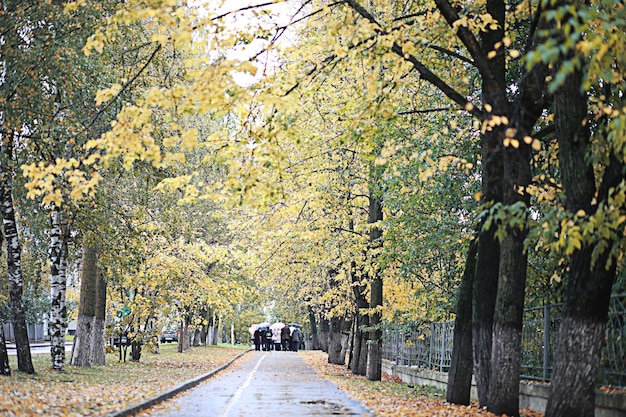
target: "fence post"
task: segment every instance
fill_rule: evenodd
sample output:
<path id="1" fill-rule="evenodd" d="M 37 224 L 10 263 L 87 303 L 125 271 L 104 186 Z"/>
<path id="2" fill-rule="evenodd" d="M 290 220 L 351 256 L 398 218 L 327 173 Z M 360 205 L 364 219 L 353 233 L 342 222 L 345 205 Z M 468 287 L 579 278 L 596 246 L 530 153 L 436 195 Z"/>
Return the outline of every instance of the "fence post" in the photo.
<path id="1" fill-rule="evenodd" d="M 396 360 L 395 361 L 396 365 L 399 365 L 400 355 L 400 343 L 399 332 L 396 332 L 394 339 L 395 339 L 395 356 Z"/>
<path id="2" fill-rule="evenodd" d="M 428 351 L 429 351 L 428 365 L 428 369 L 432 369 L 432 355 L 434 338 L 434 334 L 435 324 L 431 322 L 431 334 L 429 343 L 429 347 Z"/>
<path id="3" fill-rule="evenodd" d="M 548 372 L 550 352 L 550 307 L 548 302 L 544 306 L 544 338 L 543 342 L 544 346 L 543 353 L 543 380 L 546 381 L 548 380 Z"/>
<path id="4" fill-rule="evenodd" d="M 446 328 L 447 324 L 445 321 L 442 323 L 441 334 L 441 347 L 440 358 L 439 371 L 443 373 L 444 362 L 445 352 L 446 332 Z"/>

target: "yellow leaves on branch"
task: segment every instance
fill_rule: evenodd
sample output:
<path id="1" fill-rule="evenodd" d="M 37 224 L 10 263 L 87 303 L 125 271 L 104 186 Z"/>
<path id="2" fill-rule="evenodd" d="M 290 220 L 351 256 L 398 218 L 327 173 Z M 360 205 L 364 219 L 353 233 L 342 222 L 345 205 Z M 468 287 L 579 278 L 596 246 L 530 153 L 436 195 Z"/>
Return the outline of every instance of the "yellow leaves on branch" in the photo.
<path id="1" fill-rule="evenodd" d="M 462 16 L 457 20 L 453 23 L 453 27 L 459 29 L 457 28 L 463 27 L 467 28 L 474 33 L 479 31 L 484 32 L 498 29 L 499 25 L 496 19 L 488 13 L 483 13 L 485 14 L 480 14 L 473 17 L 466 16 Z"/>
<path id="2" fill-rule="evenodd" d="M 104 89 L 97 92 L 95 99 L 96 105 L 99 106 L 103 104 L 116 97 L 122 89 L 122 86 L 119 84 L 114 84 L 107 89 Z"/>
<path id="3" fill-rule="evenodd" d="M 160 166 L 163 159 L 160 148 L 156 143 L 152 135 L 153 127 L 151 121 L 152 111 L 144 107 L 134 106 L 128 106 L 119 113 L 116 121 L 112 122 L 112 129 L 98 139 L 89 141 L 86 146 L 87 150 L 97 149 L 103 152 L 102 163 L 106 168 L 113 158 L 121 157 L 125 169 L 130 169 L 135 160 L 151 161 L 154 166 Z"/>
<path id="4" fill-rule="evenodd" d="M 60 207 L 64 202 L 60 181 L 65 182 L 65 187 L 69 190 L 68 197 L 71 201 L 78 202 L 86 198 L 93 197 L 95 192 L 95 188 L 102 177 L 95 171 L 89 173 L 79 169 L 80 163 L 74 157 L 68 160 L 58 159 L 54 163 L 48 164 L 44 162 L 34 163 L 22 166 L 22 170 L 25 177 L 29 179 L 26 184 L 28 198 L 35 198 L 43 195 L 43 204 L 55 204 Z"/>

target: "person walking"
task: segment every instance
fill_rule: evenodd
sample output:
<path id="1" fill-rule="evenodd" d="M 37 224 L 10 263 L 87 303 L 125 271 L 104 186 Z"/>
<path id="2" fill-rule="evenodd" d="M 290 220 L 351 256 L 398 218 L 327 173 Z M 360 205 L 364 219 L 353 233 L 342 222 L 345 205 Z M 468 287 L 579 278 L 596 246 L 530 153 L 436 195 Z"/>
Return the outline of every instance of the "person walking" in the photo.
<path id="1" fill-rule="evenodd" d="M 276 351 L 280 351 L 281 349 L 281 330 L 283 329 L 277 328 L 272 328 L 272 336 L 271 338 L 274 345 L 274 350 Z"/>
<path id="2" fill-rule="evenodd" d="M 270 328 L 266 327 L 261 329 L 261 333 L 263 348 L 264 351 L 271 351 L 273 346 L 272 337 L 272 332 Z"/>
<path id="3" fill-rule="evenodd" d="M 288 325 L 286 323 L 285 325 L 281 330 L 281 338 L 283 350 L 286 351 L 290 350 L 291 340 L 291 333 Z"/>
<path id="4" fill-rule="evenodd" d="M 291 333 L 291 349 L 292 351 L 297 352 L 300 346 L 300 343 L 302 338 L 302 334 L 299 328 L 298 327 L 294 327 L 294 329 Z"/>
<path id="5" fill-rule="evenodd" d="M 255 346 L 255 350 L 260 352 L 262 340 L 261 339 L 261 333 L 259 329 L 258 328 L 254 331 L 253 338 L 253 342 Z"/>

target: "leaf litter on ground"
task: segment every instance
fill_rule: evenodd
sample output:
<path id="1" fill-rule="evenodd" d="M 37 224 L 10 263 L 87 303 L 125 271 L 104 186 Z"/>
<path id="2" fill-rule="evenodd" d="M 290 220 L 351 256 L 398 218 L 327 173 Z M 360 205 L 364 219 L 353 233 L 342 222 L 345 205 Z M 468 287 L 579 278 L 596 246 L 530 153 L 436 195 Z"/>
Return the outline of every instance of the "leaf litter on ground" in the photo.
<path id="1" fill-rule="evenodd" d="M 180 355 L 174 345 L 162 345 L 160 354 L 144 353 L 141 361 L 120 363 L 115 353 L 107 355 L 107 365 L 86 368 L 66 366 L 66 371 L 61 373 L 50 369 L 49 355 L 34 355 L 33 360 L 37 373 L 29 375 L 13 371 L 12 377 L 0 377 L 0 416 L 103 416 L 109 413 L 121 410 L 133 403 L 143 400 L 219 367 L 242 353 L 242 348 L 212 347 L 194 347 Z M 316 371 L 364 404 L 373 412 L 382 417 L 415 417 L 436 416 L 490 417 L 494 416 L 474 404 L 463 406 L 445 403 L 445 393 L 432 387 L 412 385 L 402 382 L 399 378 L 383 374 L 382 381 L 368 381 L 365 377 L 353 375 L 345 366 L 327 364 L 327 354 L 320 351 L 301 351 L 302 356 Z M 543 417 L 543 413 L 521 410 L 521 414 L 526 417 Z M 12 357 L 12 370 L 17 368 L 14 357 Z"/>
<path id="2" fill-rule="evenodd" d="M 495 417 L 495 415 L 486 411 L 475 403 L 465 406 L 447 403 L 444 392 L 433 387 L 408 384 L 403 382 L 400 378 L 383 373 L 382 381 L 369 381 L 365 377 L 355 375 L 345 366 L 329 364 L 327 360 L 327 354 L 319 351 L 304 351 L 303 355 L 308 364 L 320 374 L 348 393 L 352 398 L 361 402 L 377 415 L 383 417 Z M 520 410 L 521 415 L 525 417 L 543 417 L 545 413 L 540 413 L 529 410 Z"/>
<path id="3" fill-rule="evenodd" d="M 36 371 L 34 376 L 14 371 L 10 377 L 0 377 L 0 415 L 9 417 L 36 416 L 103 416 L 109 413 L 121 410 L 133 403 L 146 399 L 186 381 L 207 373 L 225 364 L 243 352 L 242 348 L 222 347 L 193 347 L 182 353 L 178 353 L 176 344 L 162 345 L 159 354 L 143 352 L 140 362 L 119 362 L 117 353 L 107 354 L 105 366 L 81 367 L 65 366 L 65 373 L 51 370 L 49 354 L 33 355 L 33 361 Z M 11 357 L 11 366 L 13 370 L 17 369 L 15 357 Z"/>

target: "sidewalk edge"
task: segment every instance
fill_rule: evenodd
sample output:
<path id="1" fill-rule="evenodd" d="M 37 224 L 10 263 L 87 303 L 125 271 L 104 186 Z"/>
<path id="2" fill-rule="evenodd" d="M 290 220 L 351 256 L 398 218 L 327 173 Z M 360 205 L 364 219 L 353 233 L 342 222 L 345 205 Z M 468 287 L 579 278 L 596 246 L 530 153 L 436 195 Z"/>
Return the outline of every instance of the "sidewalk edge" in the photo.
<path id="1" fill-rule="evenodd" d="M 182 392 L 194 387 L 209 378 L 226 369 L 235 361 L 252 350 L 250 349 L 241 353 L 223 365 L 207 373 L 185 382 L 179 384 L 168 390 L 162 392 L 154 396 L 132 404 L 122 410 L 106 414 L 106 417 L 130 417 L 159 403 L 169 399 L 181 392 Z"/>

